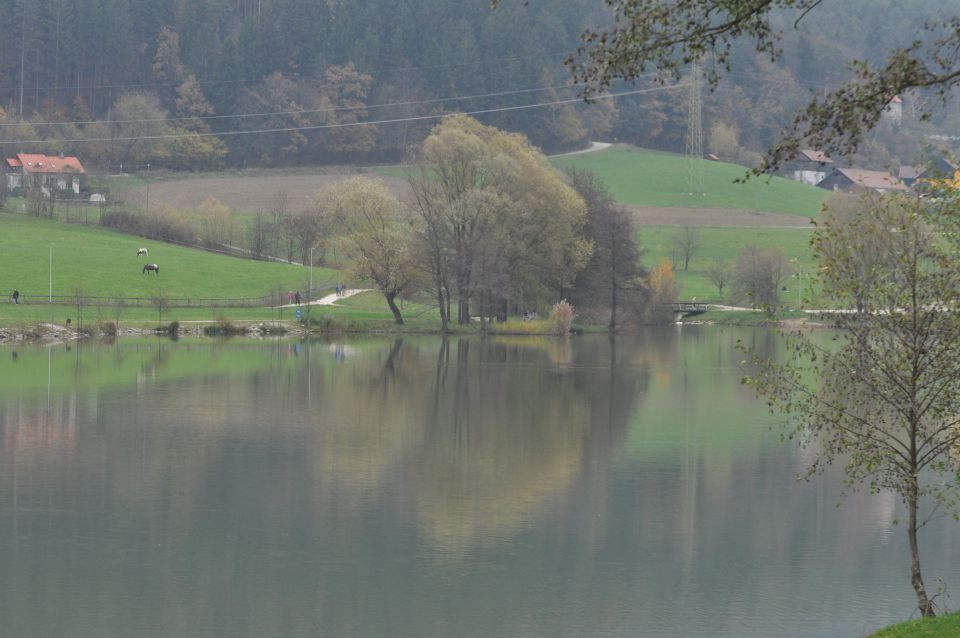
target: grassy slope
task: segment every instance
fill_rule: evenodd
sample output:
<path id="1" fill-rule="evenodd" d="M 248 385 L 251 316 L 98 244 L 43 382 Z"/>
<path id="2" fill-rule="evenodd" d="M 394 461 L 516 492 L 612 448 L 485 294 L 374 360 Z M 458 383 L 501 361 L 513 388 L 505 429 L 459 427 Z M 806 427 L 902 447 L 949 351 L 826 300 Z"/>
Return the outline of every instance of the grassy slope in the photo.
<path id="1" fill-rule="evenodd" d="M 102 295 L 151 298 L 161 292 L 171 297 L 210 298 L 260 297 L 276 290 L 305 290 L 309 280 L 309 270 L 303 267 L 234 258 L 134 237 L 94 228 L 8 214 L 0 214 L 0 292 L 6 299 L 14 287 L 26 295 L 46 295 L 48 290 L 48 245 L 53 243 L 53 294 L 73 294 L 79 286 L 86 296 Z M 150 248 L 149 260 L 161 265 L 160 277 L 142 274 L 142 267 L 146 259 L 135 256 L 139 246 Z M 337 272 L 322 268 L 314 268 L 314 288 L 330 287 L 337 278 Z"/>
<path id="2" fill-rule="evenodd" d="M 960 613 L 954 613 L 949 615 L 931 619 L 921 619 L 900 624 L 885 628 L 875 633 L 871 638 L 955 638 L 960 636 Z"/>
<path id="3" fill-rule="evenodd" d="M 552 163 L 560 168 L 573 167 L 592 171 L 602 176 L 616 200 L 626 204 L 674 207 L 704 207 L 752 210 L 791 214 L 807 217 L 816 215 L 827 191 L 782 178 L 752 179 L 746 184 L 733 183 L 736 179 L 745 176 L 746 170 L 743 166 L 721 162 L 703 161 L 706 197 L 692 197 L 687 194 L 686 175 L 686 160 L 683 156 L 624 146 L 617 146 L 603 151 L 553 158 Z"/>
<path id="4" fill-rule="evenodd" d="M 675 264 L 681 299 L 718 300 L 717 289 L 710 281 L 706 272 L 716 257 L 733 263 L 743 248 L 750 245 L 762 247 L 776 246 L 782 249 L 788 259 L 797 259 L 805 273 L 811 273 L 814 266 L 809 247 L 811 231 L 794 229 L 762 228 L 745 229 L 733 227 L 705 227 L 699 229 L 702 247 L 690 262 L 688 273 L 682 271 L 682 263 Z M 672 239 L 679 229 L 672 227 L 642 226 L 639 230 L 639 241 L 645 252 L 643 261 L 649 268 L 655 265 L 663 258 L 672 258 Z M 796 288 L 792 279 L 785 284 L 789 290 L 784 293 L 791 304 L 796 301 Z M 728 289 L 724 288 L 724 297 L 728 296 Z"/>

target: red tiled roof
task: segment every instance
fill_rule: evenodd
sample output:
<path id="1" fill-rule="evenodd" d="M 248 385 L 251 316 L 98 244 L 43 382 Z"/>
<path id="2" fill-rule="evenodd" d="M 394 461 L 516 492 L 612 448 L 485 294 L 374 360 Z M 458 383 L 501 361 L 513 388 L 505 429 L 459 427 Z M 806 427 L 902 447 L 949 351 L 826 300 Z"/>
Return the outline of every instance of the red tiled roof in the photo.
<path id="1" fill-rule="evenodd" d="M 70 156 L 63 157 L 38 154 L 30 154 L 18 153 L 15 159 L 23 168 L 24 172 L 33 173 L 84 173 L 85 171 L 81 163 L 76 157 Z"/>
<path id="2" fill-rule="evenodd" d="M 822 152 L 814 150 L 808 149 L 799 151 L 801 155 L 812 161 L 822 163 L 833 163 L 831 159 L 827 155 Z"/>
<path id="3" fill-rule="evenodd" d="M 12 168 L 17 168 L 21 166 L 21 165 L 20 161 L 16 158 L 7 158 L 6 161 L 8 165 Z"/>
<path id="4" fill-rule="evenodd" d="M 837 170 L 857 185 L 867 188 L 874 189 L 897 190 L 906 190 L 906 186 L 896 177 L 884 171 L 875 171 L 847 168 L 841 168 Z"/>

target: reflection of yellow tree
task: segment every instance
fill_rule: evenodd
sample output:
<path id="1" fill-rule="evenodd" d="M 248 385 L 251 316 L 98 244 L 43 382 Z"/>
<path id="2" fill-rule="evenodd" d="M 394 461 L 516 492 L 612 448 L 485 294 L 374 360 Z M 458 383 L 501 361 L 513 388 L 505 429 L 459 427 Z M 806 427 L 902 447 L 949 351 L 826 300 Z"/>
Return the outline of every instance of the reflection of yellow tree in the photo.
<path id="1" fill-rule="evenodd" d="M 312 416 L 316 426 L 312 431 L 310 444 L 313 449 L 313 480 L 324 498 L 336 493 L 338 506 L 357 506 L 384 483 L 386 472 L 398 465 L 422 440 L 424 390 L 432 372 L 426 359 L 421 359 L 417 350 L 402 348 L 402 340 L 398 340 L 389 351 L 379 354 L 362 354 L 351 361 L 352 369 L 348 374 L 341 371 L 327 379 L 322 387 L 318 405 Z"/>
<path id="2" fill-rule="evenodd" d="M 585 397 L 562 387 L 568 381 L 561 373 L 521 371 L 494 376 L 484 375 L 481 370 L 457 368 L 455 383 L 470 389 L 447 394 L 432 421 L 433 433 L 418 463 L 417 507 L 424 533 L 448 555 L 458 556 L 478 543 L 494 543 L 504 540 L 532 523 L 536 511 L 559 498 L 580 471 L 590 420 L 588 403 Z"/>

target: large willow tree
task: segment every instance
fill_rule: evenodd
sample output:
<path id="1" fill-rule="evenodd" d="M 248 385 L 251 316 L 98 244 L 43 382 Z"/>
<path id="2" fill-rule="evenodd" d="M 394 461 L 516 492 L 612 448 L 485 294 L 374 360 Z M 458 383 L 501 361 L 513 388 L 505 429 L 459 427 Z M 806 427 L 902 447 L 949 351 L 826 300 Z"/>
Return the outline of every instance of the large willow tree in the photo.
<path id="1" fill-rule="evenodd" d="M 836 340 L 803 330 L 788 335 L 791 348 L 790 364 L 756 361 L 759 367 L 750 380 L 776 411 L 790 416 L 794 438 L 817 452 L 809 473 L 816 474 L 835 461 L 843 465 L 850 485 L 866 484 L 872 492 L 888 491 L 899 495 L 906 509 L 906 529 L 911 559 L 911 580 L 922 616 L 936 615 L 924 582 L 919 549 L 919 533 L 927 520 L 941 513 L 956 514 L 960 463 L 960 247 L 959 223 L 948 215 L 951 205 L 942 201 L 929 207 L 921 200 L 901 196 L 866 200 L 858 211 L 824 216 L 812 239 L 819 261 L 823 302 L 839 310 L 828 315 L 837 327 Z"/>
<path id="2" fill-rule="evenodd" d="M 418 153 L 418 172 L 409 178 L 422 240 L 419 250 L 435 290 L 444 328 L 451 319 L 451 300 L 456 300 L 458 323 L 470 322 L 471 307 L 481 316 L 504 313 L 503 304 L 533 305 L 558 300 L 590 258 L 592 246 L 582 233 L 586 218 L 586 204 L 566 180 L 524 136 L 489 127 L 469 117 L 460 115 L 444 119 L 425 140 Z"/>

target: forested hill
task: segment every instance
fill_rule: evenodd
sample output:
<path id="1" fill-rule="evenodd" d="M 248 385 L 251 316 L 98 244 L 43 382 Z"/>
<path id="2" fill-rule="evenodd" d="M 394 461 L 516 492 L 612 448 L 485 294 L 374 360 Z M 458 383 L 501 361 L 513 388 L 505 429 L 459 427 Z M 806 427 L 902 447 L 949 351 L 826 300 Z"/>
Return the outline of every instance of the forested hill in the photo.
<path id="1" fill-rule="evenodd" d="M 395 160 L 421 139 L 436 121 L 428 118 L 447 112 L 493 111 L 479 116 L 488 124 L 524 133 L 548 151 L 575 148 L 591 138 L 617 139 L 667 149 L 683 148 L 684 99 L 682 92 L 652 88 L 652 92 L 602 102 L 592 108 L 563 102 L 577 96 L 562 61 L 574 51 L 584 28 L 603 24 L 609 19 L 603 0 L 503 0 L 495 11 L 488 0 L 0 0 L 0 149 L 76 153 L 99 167 L 123 164 L 132 168 L 149 163 L 191 169 L 218 165 L 263 165 Z M 722 121 L 733 135 L 718 138 L 744 157 L 772 141 L 792 109 L 808 97 L 810 90 L 846 76 L 843 61 L 851 55 L 871 55 L 878 33 L 903 34 L 905 24 L 918 24 L 953 7 L 960 14 L 960 0 L 939 3 L 935 9 L 922 0 L 823 3 L 798 32 L 788 27 L 782 64 L 770 64 L 745 47 L 739 56 L 740 70 L 706 100 L 708 127 Z M 876 27 L 865 28 L 862 4 L 877 4 Z M 899 24 L 888 24 L 882 16 L 902 16 Z M 547 103 L 551 105 L 510 110 L 512 108 Z"/>

